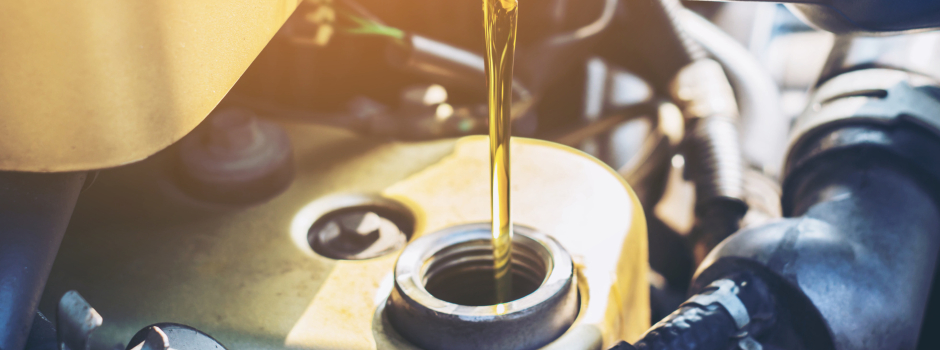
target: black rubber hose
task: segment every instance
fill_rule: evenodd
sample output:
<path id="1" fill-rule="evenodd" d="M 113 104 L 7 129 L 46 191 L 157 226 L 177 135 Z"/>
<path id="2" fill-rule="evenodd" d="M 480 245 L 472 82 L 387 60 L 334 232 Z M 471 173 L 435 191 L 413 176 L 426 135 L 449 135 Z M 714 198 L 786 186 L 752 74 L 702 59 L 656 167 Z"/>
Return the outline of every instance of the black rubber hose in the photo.
<path id="1" fill-rule="evenodd" d="M 686 306 L 676 311 L 649 331 L 643 339 L 634 345 L 637 350 L 648 350 L 669 349 L 673 350 L 688 349 L 728 349 L 734 341 L 733 336 L 737 331 L 733 318 L 719 305 L 714 304 L 708 307 Z"/>
<path id="2" fill-rule="evenodd" d="M 744 337 L 756 338 L 771 328 L 776 322 L 775 299 L 768 286 L 762 279 L 749 272 L 741 272 L 723 281 L 733 281 L 737 292 L 726 293 L 725 297 L 736 299 L 744 308 L 747 315 L 747 321 L 743 328 L 739 328 L 734 317 L 721 302 L 714 302 L 708 305 L 699 305 L 695 295 L 674 312 L 652 327 L 639 341 L 632 345 L 623 341 L 610 350 L 720 350 L 729 349 Z M 707 289 L 703 296 L 716 291 Z"/>
<path id="3" fill-rule="evenodd" d="M 722 308 L 717 303 L 707 307 L 685 306 L 668 316 L 664 320 L 653 326 L 643 338 L 634 345 L 624 342 L 619 343 L 609 350 L 720 350 L 729 349 L 735 341 L 734 335 L 738 332 L 733 318 Z"/>
<path id="4" fill-rule="evenodd" d="M 618 37 L 621 42 L 617 45 L 643 50 L 639 58 L 633 50 L 629 50 L 624 58 L 631 61 L 639 59 L 641 67 L 633 67 L 646 73 L 653 82 L 664 82 L 663 88 L 671 81 L 678 71 L 696 60 L 708 57 L 701 45 L 685 32 L 684 27 L 680 25 L 680 14 L 684 8 L 678 0 L 622 0 L 625 16 L 621 21 L 625 27 L 617 31 L 629 33 Z"/>
<path id="5" fill-rule="evenodd" d="M 86 176 L 86 172 L 64 173 L 29 173 L 0 171 L 0 349 L 18 350 L 24 348 L 37 311 L 37 307 L 59 247 Z"/>

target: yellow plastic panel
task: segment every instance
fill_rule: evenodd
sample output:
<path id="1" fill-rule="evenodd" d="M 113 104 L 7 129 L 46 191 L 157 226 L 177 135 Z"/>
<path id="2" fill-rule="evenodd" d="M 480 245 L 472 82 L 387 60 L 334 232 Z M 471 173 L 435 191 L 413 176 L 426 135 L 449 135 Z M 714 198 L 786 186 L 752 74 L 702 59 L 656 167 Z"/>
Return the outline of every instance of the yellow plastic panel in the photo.
<path id="1" fill-rule="evenodd" d="M 0 170 L 51 172 L 95 169 L 115 166 L 143 159 L 166 147 L 192 130 L 219 102 L 297 6 L 299 0 L 83 0 L 79 1 L 0 1 Z"/>
<path id="2" fill-rule="evenodd" d="M 343 207 L 361 205 L 374 196 L 401 204 L 415 217 L 413 238 L 456 225 L 484 222 L 489 219 L 489 145 L 486 136 L 424 142 L 391 142 L 355 136 L 347 131 L 302 123 L 283 123 L 294 147 L 296 174 L 290 189 L 267 203 L 236 210 L 210 209 L 179 192 L 165 177 L 173 167 L 173 155 L 163 152 L 141 163 L 102 172 L 95 184 L 82 194 L 48 280 L 40 308 L 45 313 L 54 313 L 59 299 L 68 290 L 76 289 L 105 319 L 89 340 L 93 350 L 111 350 L 116 343 L 126 343 L 140 329 L 160 321 L 187 324 L 213 336 L 230 349 L 271 350 L 415 350 L 390 327 L 380 311 L 393 287 L 392 271 L 398 252 L 367 260 L 331 260 L 312 251 L 308 239 L 309 228 L 325 213 Z M 537 140 L 514 138 L 512 144 L 514 222 L 554 236 L 572 256 L 577 268 L 583 308 L 574 326 L 559 340 L 542 350 L 605 350 L 620 340 L 636 341 L 650 326 L 647 242 L 646 224 L 640 203 L 624 180 L 605 164 L 571 148 Z"/>

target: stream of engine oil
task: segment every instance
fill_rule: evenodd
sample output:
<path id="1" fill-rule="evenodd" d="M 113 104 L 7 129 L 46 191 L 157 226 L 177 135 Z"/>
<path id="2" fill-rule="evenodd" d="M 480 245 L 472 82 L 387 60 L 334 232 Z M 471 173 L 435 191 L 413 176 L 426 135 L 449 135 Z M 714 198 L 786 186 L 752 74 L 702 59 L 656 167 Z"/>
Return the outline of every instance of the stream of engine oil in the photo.
<path id="1" fill-rule="evenodd" d="M 512 282 L 511 264 L 513 231 L 510 207 L 510 149 L 513 64 L 515 49 L 518 6 L 518 0 L 483 0 L 486 72 L 486 79 L 488 90 L 490 157 L 492 234 L 496 298 L 498 304 L 510 301 Z"/>

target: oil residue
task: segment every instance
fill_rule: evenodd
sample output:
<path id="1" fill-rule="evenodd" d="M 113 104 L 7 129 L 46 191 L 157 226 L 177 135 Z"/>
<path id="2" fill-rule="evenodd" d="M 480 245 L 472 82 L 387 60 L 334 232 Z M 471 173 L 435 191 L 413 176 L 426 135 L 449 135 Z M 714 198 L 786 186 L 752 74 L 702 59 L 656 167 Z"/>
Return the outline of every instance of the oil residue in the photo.
<path id="1" fill-rule="evenodd" d="M 483 0 L 486 72 L 488 92 L 490 151 L 491 206 L 494 267 L 497 303 L 502 303 L 510 301 L 512 282 L 511 264 L 513 231 L 510 207 L 510 149 L 513 65 L 516 37 L 518 0 Z"/>

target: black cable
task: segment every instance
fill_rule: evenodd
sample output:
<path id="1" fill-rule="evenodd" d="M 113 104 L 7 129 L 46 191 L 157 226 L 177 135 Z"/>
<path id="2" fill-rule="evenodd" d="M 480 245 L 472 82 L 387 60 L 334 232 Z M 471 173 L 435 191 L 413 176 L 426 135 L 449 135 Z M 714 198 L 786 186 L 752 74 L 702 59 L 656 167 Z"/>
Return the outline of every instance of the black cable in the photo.
<path id="1" fill-rule="evenodd" d="M 620 343 L 609 350 L 722 350 L 731 348 L 743 340 L 753 341 L 772 327 L 775 323 L 775 300 L 767 284 L 760 277 L 746 272 L 727 278 L 718 280 L 703 292 L 692 297 L 677 310 L 652 327 L 636 344 Z"/>

